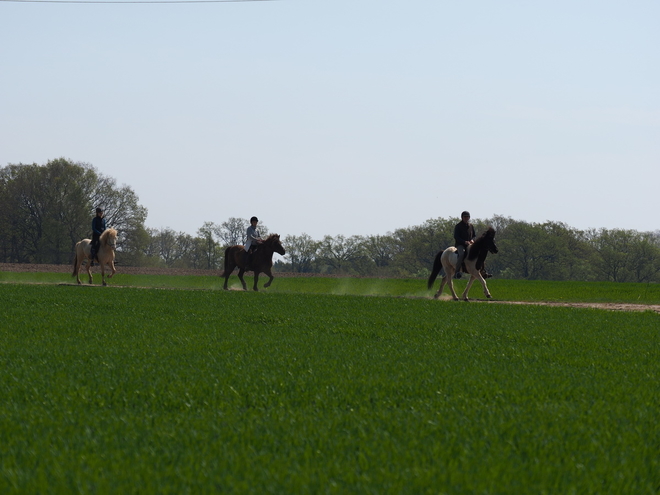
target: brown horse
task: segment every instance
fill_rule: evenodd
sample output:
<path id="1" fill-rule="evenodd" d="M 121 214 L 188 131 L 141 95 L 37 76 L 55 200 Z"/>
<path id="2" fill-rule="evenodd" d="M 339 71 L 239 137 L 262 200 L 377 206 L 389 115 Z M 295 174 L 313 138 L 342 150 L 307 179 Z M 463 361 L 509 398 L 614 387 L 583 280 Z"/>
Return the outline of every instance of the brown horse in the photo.
<path id="1" fill-rule="evenodd" d="M 496 254 L 498 249 L 494 241 L 496 231 L 490 226 L 473 244 L 468 247 L 467 255 L 464 261 L 465 268 L 470 275 L 470 279 L 461 297 L 468 302 L 468 293 L 474 281 L 479 280 L 482 285 L 485 296 L 488 298 L 492 297 L 489 291 L 482 272 L 484 268 L 485 259 L 488 253 Z M 458 300 L 453 284 L 453 277 L 457 269 L 461 271 L 461 267 L 456 267 L 457 257 L 457 249 L 454 247 L 450 247 L 445 250 L 439 252 L 436 256 L 432 272 L 428 280 L 428 288 L 432 289 L 435 279 L 443 268 L 445 273 L 442 279 L 440 287 L 434 297 L 439 298 L 446 284 L 449 286 L 454 300 Z"/>
<path id="2" fill-rule="evenodd" d="M 247 290 L 247 285 L 242 276 L 248 268 L 254 272 L 254 280 L 253 291 L 259 291 L 257 286 L 260 271 L 269 276 L 269 281 L 263 285 L 265 289 L 270 286 L 274 278 L 272 274 L 272 261 L 273 253 L 275 252 L 281 255 L 285 255 L 285 250 L 280 241 L 280 236 L 276 234 L 272 234 L 262 243 L 258 245 L 257 249 L 253 252 L 250 267 L 246 267 L 244 261 L 244 246 L 239 245 L 228 247 L 225 251 L 224 271 L 223 275 L 225 280 L 223 289 L 228 290 L 228 280 L 235 267 L 239 268 L 238 276 L 243 286 L 243 290 Z"/>
<path id="3" fill-rule="evenodd" d="M 106 287 L 105 274 L 105 265 L 107 264 L 111 269 L 111 273 L 107 278 L 111 278 L 116 272 L 114 264 L 117 235 L 117 230 L 110 228 L 101 233 L 97 257 L 101 266 L 102 284 Z M 86 267 L 89 278 L 89 284 L 93 284 L 93 279 L 91 271 L 91 239 L 84 239 L 76 244 L 72 276 L 77 277 L 77 283 L 82 284 L 79 275 L 82 262 L 87 259 Z"/>

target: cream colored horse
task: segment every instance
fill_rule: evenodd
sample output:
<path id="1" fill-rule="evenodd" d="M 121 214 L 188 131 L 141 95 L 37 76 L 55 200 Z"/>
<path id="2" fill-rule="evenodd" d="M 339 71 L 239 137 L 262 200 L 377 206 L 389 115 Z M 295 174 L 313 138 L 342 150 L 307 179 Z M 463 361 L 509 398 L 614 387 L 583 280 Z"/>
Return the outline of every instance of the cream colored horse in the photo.
<path id="1" fill-rule="evenodd" d="M 111 228 L 104 231 L 101 235 L 97 257 L 101 266 L 102 284 L 106 287 L 105 274 L 105 266 L 106 264 L 111 268 L 111 273 L 107 278 L 111 278 L 116 272 L 114 264 L 117 235 L 117 231 Z M 93 284 L 93 279 L 91 271 L 91 239 L 84 239 L 76 244 L 75 249 L 75 255 L 73 263 L 73 271 L 72 276 L 77 277 L 77 283 L 81 284 L 80 275 L 80 270 L 83 260 L 87 260 L 86 267 L 89 278 L 89 284 Z"/>

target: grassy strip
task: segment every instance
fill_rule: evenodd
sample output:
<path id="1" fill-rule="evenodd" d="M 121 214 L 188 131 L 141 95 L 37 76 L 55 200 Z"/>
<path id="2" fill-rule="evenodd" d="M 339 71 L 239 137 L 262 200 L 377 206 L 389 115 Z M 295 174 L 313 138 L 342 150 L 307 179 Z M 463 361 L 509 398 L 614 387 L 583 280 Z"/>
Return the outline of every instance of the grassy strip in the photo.
<path id="1" fill-rule="evenodd" d="M 409 298 L 373 298 L 303 294 L 173 290 L 91 290 L 69 286 L 0 284 L 0 397 L 0 493 L 89 492 L 140 493 L 373 493 L 655 493 L 660 485 L 660 429 L 658 425 L 660 362 L 658 316 L 650 313 L 630 314 L 556 308 L 456 304 Z"/>
<path id="2" fill-rule="evenodd" d="M 587 302 L 649 304 L 660 304 L 660 284 L 593 282 L 567 282 L 488 279 L 488 286 L 495 300 L 514 301 Z M 341 278 L 319 277 L 280 277 L 266 291 L 274 293 L 304 294 L 364 295 L 431 298 L 439 287 L 439 281 L 435 282 L 433 291 L 426 290 L 426 280 L 414 279 Z M 221 290 L 225 280 L 217 276 L 141 275 L 119 274 L 108 280 L 110 285 L 129 287 L 197 289 Z M 0 272 L 0 282 L 11 283 L 41 283 L 54 284 L 75 282 L 69 275 L 61 273 L 28 273 Z M 470 292 L 470 298 L 483 299 L 484 295 L 480 284 L 476 281 Z M 456 280 L 454 285 L 459 296 L 466 286 L 466 280 Z M 230 288 L 242 289 L 235 273 L 230 279 Z M 100 284 L 100 273 L 94 272 L 95 284 Z M 251 291 L 253 283 L 253 278 L 248 276 L 246 281 Z M 261 291 L 267 278 L 261 276 L 259 285 Z M 449 295 L 449 290 L 445 289 L 444 295 Z M 87 282 L 86 276 L 80 279 Z"/>

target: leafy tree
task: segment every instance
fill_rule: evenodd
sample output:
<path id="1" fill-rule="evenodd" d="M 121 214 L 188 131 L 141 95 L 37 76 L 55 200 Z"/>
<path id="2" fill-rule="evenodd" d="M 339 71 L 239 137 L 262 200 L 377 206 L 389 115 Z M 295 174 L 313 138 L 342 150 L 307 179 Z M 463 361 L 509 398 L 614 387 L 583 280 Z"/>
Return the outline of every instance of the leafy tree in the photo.
<path id="1" fill-rule="evenodd" d="M 628 274 L 626 269 L 630 248 L 632 244 L 634 233 L 631 231 L 601 229 L 592 234 L 591 241 L 599 256 L 597 265 L 603 277 L 607 280 L 617 282 L 621 282 L 626 281 Z"/>
<path id="2" fill-rule="evenodd" d="M 85 217 L 87 204 L 83 193 L 79 185 L 84 171 L 63 160 L 56 160 L 43 167 L 36 165 L 10 165 L 0 170 L 2 189 L 3 216 L 5 220 L 2 234 L 2 244 L 9 247 L 9 261 L 45 263 L 61 263 L 70 259 L 73 246 L 80 238 L 82 222 Z"/>
<path id="3" fill-rule="evenodd" d="M 180 255 L 177 234 L 172 229 L 166 228 L 160 230 L 157 234 L 157 240 L 159 256 L 164 261 L 167 266 L 172 266 L 176 262 Z"/>
<path id="4" fill-rule="evenodd" d="M 157 253 L 155 238 L 157 230 L 153 229 L 148 229 L 140 225 L 140 227 L 123 236 L 123 243 L 120 251 L 118 251 L 116 263 L 120 265 L 148 267 L 151 266 L 157 266 L 161 263 Z"/>
<path id="5" fill-rule="evenodd" d="M 590 241 L 597 253 L 597 261 L 595 265 L 600 272 L 600 279 L 618 282 L 643 282 L 658 281 L 660 273 L 660 246 L 655 235 L 648 233 L 640 233 L 634 230 L 612 229 L 601 229 L 590 233 Z"/>
<path id="6" fill-rule="evenodd" d="M 137 197 L 128 186 L 117 188 L 113 179 L 98 174 L 94 168 L 86 164 L 77 163 L 61 158 L 49 161 L 46 165 L 9 165 L 0 169 L 0 202 L 3 206 L 3 217 L 0 245 L 7 261 L 45 263 L 66 263 L 71 259 L 76 242 L 91 235 L 91 221 L 95 205 L 103 205 L 109 214 L 108 221 L 109 225 L 119 230 L 122 237 L 142 228 L 147 211 L 137 203 Z"/>
<path id="7" fill-rule="evenodd" d="M 365 252 L 377 268 L 386 268 L 390 266 L 394 259 L 396 251 L 396 244 L 394 238 L 390 235 L 370 235 L 365 238 L 363 242 L 363 247 Z"/>
<path id="8" fill-rule="evenodd" d="M 197 235 L 201 238 L 202 241 L 197 248 L 201 248 L 202 256 L 204 260 L 204 269 L 215 269 L 221 266 L 221 248 L 215 240 L 214 237 L 214 233 L 217 232 L 217 228 L 215 224 L 211 222 L 205 222 L 203 226 L 197 231 Z"/>
<path id="9" fill-rule="evenodd" d="M 340 274 L 359 270 L 359 263 L 364 256 L 359 236 L 352 236 L 347 238 L 341 234 L 335 237 L 327 236 L 320 242 L 318 255 L 320 264 L 326 267 L 329 272 Z"/>
<path id="10" fill-rule="evenodd" d="M 303 273 L 307 273 L 312 272 L 316 258 L 321 243 L 315 241 L 307 234 L 304 233 L 300 236 L 288 235 L 284 237 L 283 244 L 287 253 L 286 258 L 290 263 L 292 272 Z"/>
<path id="11" fill-rule="evenodd" d="M 636 241 L 631 248 L 628 267 L 633 276 L 633 280 L 637 282 L 652 282 L 657 281 L 660 277 L 660 237 L 651 233 L 640 233 L 637 237 Z"/>
<path id="12" fill-rule="evenodd" d="M 177 253 L 176 259 L 172 262 L 172 266 L 178 268 L 197 268 L 194 263 L 195 239 L 191 235 L 181 232 L 177 234 L 176 233 L 175 242 Z"/>
<path id="13" fill-rule="evenodd" d="M 453 235 L 454 225 L 458 223 L 458 219 L 448 219 L 439 218 L 428 220 L 421 225 L 396 230 L 392 235 L 395 243 L 394 263 L 404 272 L 426 276 L 432 267 L 437 253 L 454 244 Z"/>

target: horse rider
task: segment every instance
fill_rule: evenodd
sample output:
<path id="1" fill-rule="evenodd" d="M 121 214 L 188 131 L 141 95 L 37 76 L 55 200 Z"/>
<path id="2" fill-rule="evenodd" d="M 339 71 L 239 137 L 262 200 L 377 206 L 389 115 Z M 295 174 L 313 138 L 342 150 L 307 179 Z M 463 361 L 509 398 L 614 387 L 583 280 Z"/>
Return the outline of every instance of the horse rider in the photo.
<path id="1" fill-rule="evenodd" d="M 472 224 L 469 222 L 470 218 L 470 213 L 464 210 L 461 214 L 461 221 L 455 226 L 454 231 L 455 246 L 457 249 L 458 257 L 456 267 L 456 272 L 454 278 L 461 278 L 462 274 L 462 266 L 468 247 L 473 244 L 476 237 L 475 230 Z"/>
<path id="2" fill-rule="evenodd" d="M 245 269 L 247 270 L 251 263 L 252 259 L 252 254 L 257 247 L 257 245 L 262 243 L 263 241 L 259 232 L 257 229 L 258 219 L 255 215 L 250 220 L 250 225 L 247 229 L 246 234 L 246 238 L 247 240 L 244 249 L 244 255 L 243 262 L 244 260 Z"/>
<path id="3" fill-rule="evenodd" d="M 104 217 L 104 212 L 100 207 L 96 207 L 96 215 L 92 221 L 92 232 L 93 230 L 91 245 L 91 255 L 92 259 L 90 267 L 91 265 L 92 267 L 98 251 L 100 243 L 100 237 L 102 233 L 106 230 L 106 221 Z"/>

